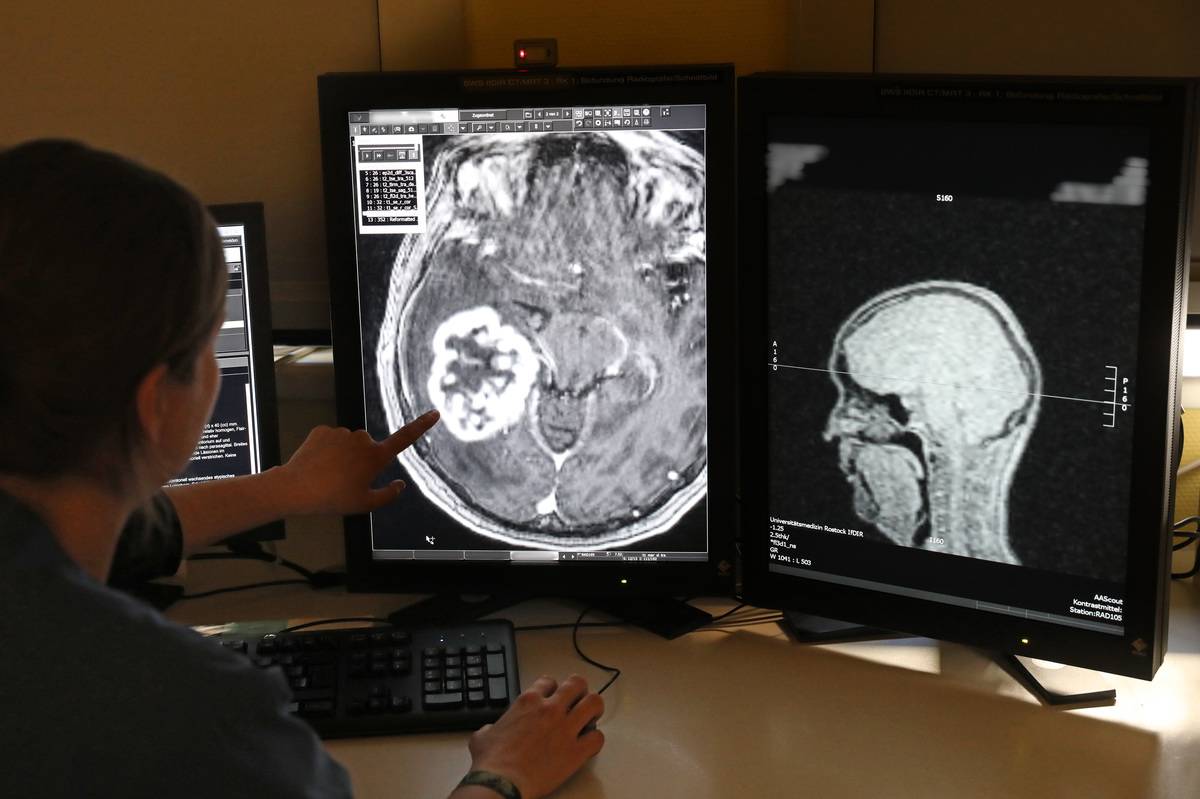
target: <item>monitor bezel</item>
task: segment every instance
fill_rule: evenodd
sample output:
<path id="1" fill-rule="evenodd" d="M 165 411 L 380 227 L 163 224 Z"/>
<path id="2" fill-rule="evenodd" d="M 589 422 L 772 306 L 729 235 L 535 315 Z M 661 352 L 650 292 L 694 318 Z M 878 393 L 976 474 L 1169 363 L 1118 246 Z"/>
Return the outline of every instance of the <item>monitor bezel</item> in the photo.
<path id="1" fill-rule="evenodd" d="M 249 312 L 252 338 L 251 357 L 254 371 L 257 402 L 258 455 L 261 472 L 281 464 L 276 388 L 275 381 L 264 205 L 260 201 L 208 205 L 209 213 L 218 225 L 242 225 L 245 230 L 245 242 L 250 268 L 243 271 L 243 279 L 249 287 Z M 223 543 L 281 540 L 286 537 L 284 520 L 278 520 L 226 539 Z"/>
<path id="2" fill-rule="evenodd" d="M 1179 403 L 1178 350 L 1187 277 L 1186 240 L 1194 127 L 1194 86 L 1182 80 L 896 75 L 833 76 L 773 73 L 739 79 L 739 310 L 742 327 L 741 380 L 742 501 L 740 523 L 744 599 L 756 605 L 797 610 L 831 618 L 1147 679 L 1158 669 L 1165 651 L 1171 538 L 1169 528 L 1174 482 L 1174 450 Z M 763 467 L 766 450 L 766 370 L 759 367 L 767 338 L 765 254 L 765 168 L 766 116 L 789 109 L 811 116 L 978 120 L 1147 125 L 1151 133 L 1152 180 L 1147 199 L 1146 256 L 1139 334 L 1139 410 L 1136 417 L 1129 542 L 1125 603 L 1125 636 L 1115 636 L 768 572 L 767 501 Z M 922 85 L 958 88 L 1016 86 L 1026 89 L 1161 91 L 1166 99 L 1161 105 L 961 102 L 954 105 L 880 97 L 877 87 Z"/>
<path id="3" fill-rule="evenodd" d="M 345 547 L 350 591 L 429 591 L 512 592 L 580 596 L 667 596 L 732 593 L 735 465 L 733 426 L 710 422 L 735 419 L 735 386 L 729 378 L 736 370 L 734 279 L 734 75 L 732 65 L 709 65 L 563 68 L 550 71 L 492 70 L 326 74 L 318 81 L 338 424 L 355 429 L 364 427 L 361 345 L 351 186 L 348 113 L 384 108 L 471 108 L 630 103 L 671 104 L 706 103 L 706 154 L 722 154 L 706 158 L 708 330 L 728 331 L 728 335 L 709 335 L 709 451 L 724 454 L 708 462 L 708 560 L 687 562 L 531 565 L 506 561 L 500 564 L 429 560 L 391 561 L 372 558 L 368 516 L 345 516 Z M 580 75 L 609 79 L 602 85 L 576 86 Z M 481 84 L 489 80 L 516 88 L 468 88 L 463 81 Z M 652 84 L 616 81 L 632 75 Z M 712 80 L 694 80 L 696 75 L 710 75 Z"/>

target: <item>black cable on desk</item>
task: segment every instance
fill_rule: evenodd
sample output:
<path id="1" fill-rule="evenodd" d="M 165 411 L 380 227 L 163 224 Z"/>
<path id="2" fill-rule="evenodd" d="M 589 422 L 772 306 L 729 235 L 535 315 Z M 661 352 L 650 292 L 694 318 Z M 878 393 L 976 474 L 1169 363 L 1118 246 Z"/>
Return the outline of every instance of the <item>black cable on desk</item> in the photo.
<path id="1" fill-rule="evenodd" d="M 294 632 L 302 629 L 336 623 L 364 621 L 369 621 L 384 624 L 390 624 L 389 620 L 385 618 L 364 616 L 357 617 L 344 617 L 330 618 L 306 622 L 290 626 L 279 631 L 279 634 Z"/>
<path id="2" fill-rule="evenodd" d="M 201 553 L 190 556 L 188 560 L 255 560 L 280 565 L 299 574 L 317 589 L 335 586 L 343 583 L 346 575 L 340 572 L 318 571 L 314 572 L 295 562 L 267 552 L 256 542 L 248 545 L 244 544 L 230 545 L 230 551 L 217 553 Z"/>
<path id="3" fill-rule="evenodd" d="M 345 580 L 345 575 L 337 572 L 312 571 L 301 565 L 287 559 L 268 553 L 256 542 L 249 544 L 240 544 L 230 545 L 230 552 L 208 553 L 200 553 L 190 556 L 188 560 L 202 561 L 207 560 L 253 560 L 280 565 L 301 575 L 302 579 L 268 581 L 229 587 L 193 594 L 183 594 L 177 598 L 181 600 L 202 598 L 214 595 L 264 587 L 305 583 L 314 589 L 322 589 L 342 585 Z"/>
<path id="4" fill-rule="evenodd" d="M 192 594 L 186 594 L 182 595 L 177 599 L 181 600 L 198 599 L 220 594 L 273 586 L 297 584 L 302 584 L 311 585 L 310 581 L 303 579 L 288 579 L 284 580 L 267 581 L 223 588 Z"/>
<path id="5" fill-rule="evenodd" d="M 593 608 L 585 608 L 580 614 L 573 626 L 572 633 L 572 641 L 574 649 L 579 657 L 590 664 L 600 669 L 608 672 L 612 674 L 608 681 L 596 692 L 600 695 L 611 686 L 621 674 L 621 669 L 603 664 L 591 658 L 585 654 L 579 646 L 578 637 L 578 633 L 584 618 Z"/>
<path id="6" fill-rule="evenodd" d="M 1180 551 L 1200 539 L 1200 532 L 1181 529 L 1189 525 L 1196 524 L 1200 529 L 1200 516 L 1191 516 L 1176 522 L 1173 526 L 1172 536 L 1183 540 L 1172 545 L 1172 551 Z M 1171 579 L 1187 579 L 1200 573 L 1200 547 L 1198 547 L 1192 567 L 1184 572 L 1171 572 Z"/>
<path id="7" fill-rule="evenodd" d="M 1177 543 L 1173 544 L 1172 551 L 1178 551 L 1185 548 L 1200 538 L 1200 533 L 1176 531 L 1172 533 L 1174 538 L 1183 539 Z"/>
<path id="8" fill-rule="evenodd" d="M 514 632 L 537 631 L 542 630 L 565 629 L 579 627 L 610 627 L 629 626 L 632 622 L 618 621 L 611 622 L 588 622 L 581 624 L 573 622 L 518 626 L 514 627 Z"/>
<path id="9" fill-rule="evenodd" d="M 740 603 L 729 610 L 716 616 L 714 616 L 706 626 L 710 626 L 725 619 L 735 613 L 747 607 L 747 603 Z"/>

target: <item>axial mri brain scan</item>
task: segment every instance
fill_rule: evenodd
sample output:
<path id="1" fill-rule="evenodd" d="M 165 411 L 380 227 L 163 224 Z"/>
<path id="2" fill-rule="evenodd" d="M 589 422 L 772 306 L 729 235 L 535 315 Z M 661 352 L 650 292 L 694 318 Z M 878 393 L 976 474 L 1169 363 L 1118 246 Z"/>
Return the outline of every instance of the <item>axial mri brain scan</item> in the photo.
<path id="1" fill-rule="evenodd" d="M 450 136 L 425 139 L 426 232 L 404 237 L 393 256 L 373 352 L 373 374 L 383 412 L 392 430 L 431 406 L 442 413 L 442 424 L 401 456 L 401 464 L 422 495 L 460 525 L 497 543 L 557 550 L 612 548 L 648 539 L 670 529 L 705 496 L 707 452 L 706 386 L 705 167 L 702 132 L 592 131 L 566 135 Z"/>

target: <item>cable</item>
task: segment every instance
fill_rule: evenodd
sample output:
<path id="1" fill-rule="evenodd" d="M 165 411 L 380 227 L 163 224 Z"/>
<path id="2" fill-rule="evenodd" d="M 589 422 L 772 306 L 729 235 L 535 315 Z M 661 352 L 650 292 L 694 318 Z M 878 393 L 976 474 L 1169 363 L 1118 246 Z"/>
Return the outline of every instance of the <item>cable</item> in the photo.
<path id="1" fill-rule="evenodd" d="M 280 565 L 302 576 L 311 587 L 318 590 L 345 584 L 345 574 L 340 572 L 320 571 L 315 572 L 295 562 L 268 552 L 255 542 L 251 544 L 229 545 L 231 552 L 201 553 L 189 556 L 188 560 L 202 561 L 207 560 L 253 560 Z"/>
<path id="2" fill-rule="evenodd" d="M 252 560 L 270 563 L 276 563 L 297 573 L 311 581 L 314 576 L 313 572 L 302 566 L 286 559 L 276 557 L 265 551 L 261 551 L 261 554 L 245 552 L 215 553 L 202 553 L 190 556 L 189 560 L 201 561 L 206 560 Z"/>
<path id="3" fill-rule="evenodd" d="M 602 695 L 616 680 L 622 674 L 619 668 L 603 664 L 589 657 L 581 650 L 578 640 L 578 632 L 584 618 L 593 608 L 585 608 L 580 614 L 573 626 L 572 633 L 572 640 L 573 646 L 578 656 L 588 663 L 600 669 L 608 672 L 612 674 L 608 681 L 596 692 Z"/>
<path id="4" fill-rule="evenodd" d="M 1173 527 L 1172 534 L 1174 538 L 1183 539 L 1172 544 L 1172 551 L 1181 551 L 1200 539 L 1200 531 L 1193 531 L 1180 529 L 1191 524 L 1196 524 L 1200 529 L 1200 516 L 1191 516 L 1176 522 Z M 1191 568 L 1182 572 L 1171 572 L 1171 579 L 1187 579 L 1200 574 L 1200 547 L 1198 547 Z"/>
<path id="5" fill-rule="evenodd" d="M 179 600 L 198 599 L 220 594 L 273 586 L 296 584 L 310 584 L 308 580 L 296 579 L 286 579 L 248 584 L 223 588 L 192 594 L 184 594 L 178 597 Z"/>
<path id="6" fill-rule="evenodd" d="M 747 603 L 740 603 L 731 609 L 712 618 L 706 626 L 710 626 L 718 622 L 747 607 Z"/>
<path id="7" fill-rule="evenodd" d="M 590 622 L 579 624 L 574 622 L 519 626 L 513 628 L 515 632 L 547 630 L 573 628 L 577 626 L 582 627 L 609 627 L 628 626 L 632 622 L 618 621 L 612 622 Z"/>
<path id="8" fill-rule="evenodd" d="M 364 616 L 357 617 L 345 617 L 329 618 L 296 624 L 278 631 L 280 634 L 294 632 L 302 629 L 329 624 L 346 622 L 369 621 L 384 624 L 391 624 L 386 618 Z"/>
<path id="9" fill-rule="evenodd" d="M 716 624 L 700 628 L 711 630 L 729 630 L 733 627 L 750 627 L 762 624 L 769 624 L 773 621 L 778 621 L 785 616 L 781 613 L 769 613 L 741 619 L 734 619 L 723 624 Z"/>

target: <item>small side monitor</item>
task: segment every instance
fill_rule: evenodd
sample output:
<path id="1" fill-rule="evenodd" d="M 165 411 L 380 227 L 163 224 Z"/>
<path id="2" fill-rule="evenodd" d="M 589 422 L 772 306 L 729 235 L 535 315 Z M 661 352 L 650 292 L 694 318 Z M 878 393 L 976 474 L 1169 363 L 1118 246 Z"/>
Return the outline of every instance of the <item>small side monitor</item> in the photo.
<path id="1" fill-rule="evenodd" d="M 280 463 L 263 206 L 260 202 L 210 206 L 209 211 L 217 223 L 229 272 L 225 317 L 215 345 L 220 375 L 220 389 L 210 418 L 187 468 L 168 485 L 184 485 L 260 473 Z M 241 534 L 234 541 L 277 540 L 285 536 L 282 520 Z"/>

